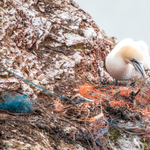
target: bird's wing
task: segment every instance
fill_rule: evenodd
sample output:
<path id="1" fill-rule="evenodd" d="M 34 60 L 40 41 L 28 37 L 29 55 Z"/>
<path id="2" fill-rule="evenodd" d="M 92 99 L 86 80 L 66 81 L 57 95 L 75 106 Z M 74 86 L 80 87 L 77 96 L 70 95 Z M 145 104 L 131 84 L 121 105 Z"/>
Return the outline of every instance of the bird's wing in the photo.
<path id="1" fill-rule="evenodd" d="M 142 53 L 144 57 L 144 60 L 143 65 L 144 69 L 147 69 L 145 70 L 150 69 L 150 61 L 149 52 L 149 48 L 147 44 L 143 41 L 137 41 L 136 44 L 138 47 L 138 48 Z"/>

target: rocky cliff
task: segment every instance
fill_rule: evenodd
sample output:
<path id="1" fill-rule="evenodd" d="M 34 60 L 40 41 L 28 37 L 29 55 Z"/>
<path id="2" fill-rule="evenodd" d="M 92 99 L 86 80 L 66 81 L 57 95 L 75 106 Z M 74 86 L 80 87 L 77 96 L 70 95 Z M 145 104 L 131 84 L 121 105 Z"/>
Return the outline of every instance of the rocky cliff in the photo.
<path id="1" fill-rule="evenodd" d="M 106 137 L 100 136 L 106 133 L 101 133 L 97 130 L 93 130 L 92 125 L 96 128 L 97 124 L 91 123 L 90 119 L 88 126 L 81 121 L 88 115 L 88 109 L 82 104 L 83 106 L 78 105 L 76 110 L 68 100 L 74 100 L 73 97 L 76 93 L 77 89 L 85 83 L 88 83 L 94 85 L 103 85 L 113 80 L 105 69 L 105 58 L 106 56 L 116 44 L 116 38 L 107 36 L 104 31 L 97 26 L 91 16 L 83 10 L 72 0 L 0 0 L 0 66 L 2 67 L 0 73 L 0 84 L 1 98 L 4 102 L 4 96 L 9 93 L 16 92 L 28 95 L 32 99 L 36 99 L 36 102 L 33 102 L 34 112 L 28 113 L 14 113 L 7 110 L 0 110 L 0 145 L 1 149 L 86 149 L 92 149 L 92 147 L 99 149 L 105 148 L 104 149 L 113 147 L 114 140 L 118 139 L 119 135 L 117 131 L 113 130 L 112 129 L 108 137 L 114 137 L 110 142 L 106 142 Z M 97 115 L 102 111 L 99 106 L 95 107 L 94 104 L 90 104 L 89 110 L 92 112 L 91 108 L 96 111 Z M 92 145 L 92 133 L 95 137 L 99 132 L 100 139 L 98 138 L 100 144 L 94 145 L 94 140 Z M 43 91 L 43 88 L 53 93 L 56 93 L 57 97 L 47 94 L 47 91 Z M 106 126 L 106 122 L 102 121 L 101 128 Z M 133 141 L 133 145 L 140 148 L 139 144 Z M 12 72 L 20 76 L 22 78 L 17 78 L 15 74 L 10 73 Z M 35 87 L 34 84 L 38 85 L 42 88 Z M 140 139 L 135 138 L 135 139 L 140 143 Z M 30 81 L 32 85 L 27 82 L 25 81 Z M 62 96 L 66 96 L 63 100 Z M 100 116 L 104 116 L 102 112 Z M 82 120 L 74 120 L 79 118 Z M 89 128 L 90 128 L 90 132 L 88 133 Z M 93 111 L 93 116 L 95 115 Z"/>
<path id="2" fill-rule="evenodd" d="M 114 46 L 115 42 L 115 38 L 107 37 L 104 31 L 99 29 L 90 15 L 85 12 L 73 1 L 20 1 L 15 0 L 13 1 L 1 1 L 1 48 L 1 65 L 2 65 L 14 72 L 33 82 L 41 84 L 45 84 L 47 89 L 54 90 L 54 86 L 69 85 L 69 81 L 73 83 L 82 81 L 86 78 L 90 81 L 94 81 L 95 83 L 106 82 L 112 79 L 105 70 L 104 60 L 107 54 Z M 25 92 L 32 94 L 35 92 L 26 85 L 22 85 Z M 3 85 L 4 78 L 8 77 L 8 73 L 1 72 L 1 82 Z M 17 80 L 12 77 L 9 77 L 10 81 Z"/>

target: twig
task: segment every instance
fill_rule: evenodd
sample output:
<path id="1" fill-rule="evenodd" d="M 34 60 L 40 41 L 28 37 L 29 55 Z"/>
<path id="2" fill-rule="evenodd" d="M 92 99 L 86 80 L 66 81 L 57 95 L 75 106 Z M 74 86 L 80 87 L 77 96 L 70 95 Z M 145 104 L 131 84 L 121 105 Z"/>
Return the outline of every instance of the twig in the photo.
<path id="1" fill-rule="evenodd" d="M 87 129 L 91 136 L 92 137 L 94 149 L 96 150 L 96 144 L 93 136 L 91 132 L 88 128 L 86 124 L 86 122 L 90 114 L 89 108 L 88 110 L 88 114 L 85 120 L 85 128 Z"/>

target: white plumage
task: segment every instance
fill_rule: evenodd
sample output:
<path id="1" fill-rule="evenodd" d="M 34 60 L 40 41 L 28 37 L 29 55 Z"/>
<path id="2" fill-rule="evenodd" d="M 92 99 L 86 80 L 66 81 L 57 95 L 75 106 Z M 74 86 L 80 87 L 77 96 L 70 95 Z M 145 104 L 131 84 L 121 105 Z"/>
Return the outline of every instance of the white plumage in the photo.
<path id="1" fill-rule="evenodd" d="M 144 60 L 143 65 L 145 70 L 146 70 L 150 69 L 150 63 L 149 50 L 148 52 L 149 49 L 147 44 L 143 41 L 137 41 L 136 44 L 137 46 L 141 51 L 144 57 Z"/>
<path id="2" fill-rule="evenodd" d="M 110 52 L 106 58 L 106 62 L 105 62 L 107 70 L 112 77 L 118 80 L 130 79 L 134 78 L 138 78 L 145 77 L 145 72 L 144 70 L 150 69 L 150 60 L 148 51 L 148 47 L 146 43 L 142 41 L 135 42 L 131 39 L 130 38 L 126 38 L 117 44 L 114 49 Z"/>

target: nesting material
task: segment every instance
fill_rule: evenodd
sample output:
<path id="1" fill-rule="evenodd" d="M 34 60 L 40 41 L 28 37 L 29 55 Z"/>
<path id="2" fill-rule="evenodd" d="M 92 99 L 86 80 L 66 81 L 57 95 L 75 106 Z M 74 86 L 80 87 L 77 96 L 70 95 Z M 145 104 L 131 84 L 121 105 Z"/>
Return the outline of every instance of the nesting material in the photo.
<path id="1" fill-rule="evenodd" d="M 19 94 L 15 95 L 17 94 L 14 95 L 12 92 L 11 94 L 7 93 L 8 94 L 4 95 L 2 99 L 3 99 L 3 102 L 0 103 L 0 109 L 5 110 L 7 110 L 11 112 L 18 113 L 28 113 L 33 111 L 32 106 L 32 105 L 28 96 L 24 94 L 20 95 Z"/>

